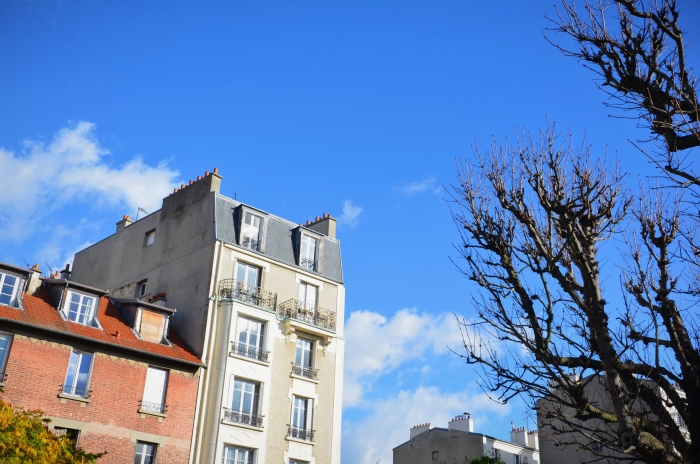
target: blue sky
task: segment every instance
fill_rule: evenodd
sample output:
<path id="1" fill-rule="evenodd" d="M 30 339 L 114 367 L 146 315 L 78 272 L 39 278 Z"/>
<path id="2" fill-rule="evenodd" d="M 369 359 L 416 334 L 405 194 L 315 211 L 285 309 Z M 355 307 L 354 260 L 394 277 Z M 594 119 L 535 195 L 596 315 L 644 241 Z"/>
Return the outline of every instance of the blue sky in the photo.
<path id="1" fill-rule="evenodd" d="M 579 142 L 585 130 L 596 154 L 618 153 L 633 181 L 652 171 L 627 140 L 646 137 L 633 120 L 609 118 L 603 95 L 594 85 L 594 75 L 547 44 L 541 35 L 553 13 L 552 1 L 387 1 L 133 2 L 10 0 L 0 3 L 0 202 L 0 261 L 62 267 L 77 250 L 112 233 L 121 215 L 157 209 L 161 198 L 175 186 L 217 166 L 224 177 L 223 193 L 299 223 L 328 212 L 339 218 L 347 291 L 347 357 L 343 460 L 346 464 L 391 462 L 391 449 L 408 439 L 408 427 L 425 421 L 443 427 L 450 416 L 466 411 L 473 413 L 478 431 L 506 438 L 511 422 L 526 426 L 521 403 L 498 407 L 484 398 L 473 371 L 445 348 L 460 348 L 453 313 L 470 316 L 470 287 L 450 262 L 457 237 L 441 186 L 455 182 L 454 160 L 470 156 L 473 145 L 514 136 L 516 128 L 535 131 L 554 120 L 563 131 L 570 126 Z M 700 4 L 684 1 L 681 22 L 690 37 L 700 34 Z M 700 47 L 689 48 L 690 63 L 700 64 Z"/>

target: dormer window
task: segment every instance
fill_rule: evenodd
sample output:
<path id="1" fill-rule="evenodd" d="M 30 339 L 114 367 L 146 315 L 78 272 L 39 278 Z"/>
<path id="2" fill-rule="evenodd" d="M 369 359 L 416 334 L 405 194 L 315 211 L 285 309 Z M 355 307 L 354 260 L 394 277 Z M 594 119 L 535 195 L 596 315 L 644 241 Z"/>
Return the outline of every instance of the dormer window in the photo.
<path id="1" fill-rule="evenodd" d="M 66 303 L 64 304 L 63 313 L 68 320 L 84 325 L 90 326 L 94 326 L 94 320 L 96 301 L 96 297 L 81 293 L 76 292 L 73 290 L 68 290 L 66 298 Z"/>
<path id="2" fill-rule="evenodd" d="M 305 269 L 316 271 L 318 267 L 318 239 L 306 234 L 302 234 L 300 260 L 300 266 Z"/>
<path id="3" fill-rule="evenodd" d="M 166 319 L 164 315 L 156 312 L 142 309 L 140 311 L 140 316 L 136 322 L 136 329 L 139 337 L 143 340 L 155 343 L 160 343 L 163 341 L 165 328 Z"/>
<path id="4" fill-rule="evenodd" d="M 262 233 L 262 227 L 263 221 L 262 217 L 256 215 L 250 212 L 245 212 L 241 233 L 241 246 L 252 249 L 256 251 L 261 251 Z"/>
<path id="5" fill-rule="evenodd" d="M 3 272 L 0 272 L 0 304 L 11 306 L 16 306 L 16 300 L 21 277 Z"/>

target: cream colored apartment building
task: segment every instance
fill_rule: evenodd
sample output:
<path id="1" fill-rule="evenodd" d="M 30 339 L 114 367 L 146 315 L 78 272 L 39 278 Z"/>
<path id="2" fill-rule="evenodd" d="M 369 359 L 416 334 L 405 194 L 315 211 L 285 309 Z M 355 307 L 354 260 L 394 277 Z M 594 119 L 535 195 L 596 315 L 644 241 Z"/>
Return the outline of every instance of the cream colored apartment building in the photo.
<path id="1" fill-rule="evenodd" d="M 190 462 L 234 464 L 313 464 L 340 463 L 344 344 L 343 331 L 345 293 L 339 243 L 335 236 L 335 219 L 326 214 L 304 224 L 293 223 L 220 194 L 221 177 L 215 169 L 164 198 L 162 209 L 134 222 L 128 216 L 118 223 L 116 233 L 76 254 L 73 279 L 111 291 L 112 297 L 164 302 L 177 310 L 171 324 L 207 365 L 201 372 Z"/>

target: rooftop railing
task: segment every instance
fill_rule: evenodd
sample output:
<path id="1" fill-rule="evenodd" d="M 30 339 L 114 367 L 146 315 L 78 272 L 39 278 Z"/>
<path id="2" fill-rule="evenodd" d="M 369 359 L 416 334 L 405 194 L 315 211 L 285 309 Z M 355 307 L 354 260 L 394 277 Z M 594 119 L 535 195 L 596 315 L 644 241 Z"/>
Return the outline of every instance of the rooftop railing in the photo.
<path id="1" fill-rule="evenodd" d="M 278 305 L 277 310 L 278 316 L 284 319 L 294 319 L 332 331 L 336 330 L 336 313 L 332 311 L 314 305 L 308 304 L 296 299 L 290 299 Z"/>
<path id="2" fill-rule="evenodd" d="M 263 362 L 268 362 L 269 351 L 265 351 L 253 346 L 238 343 L 234 342 L 231 342 L 231 353 L 240 356 L 252 359 Z"/>
<path id="3" fill-rule="evenodd" d="M 247 425 L 254 427 L 263 428 L 263 416 L 241 412 L 227 408 L 224 408 L 224 420 L 231 423 Z"/>
<path id="4" fill-rule="evenodd" d="M 263 289 L 262 287 L 250 286 L 243 282 L 232 279 L 224 279 L 219 282 L 218 291 L 220 299 L 230 299 L 252 304 L 270 310 L 275 311 L 277 299 L 277 294 Z"/>

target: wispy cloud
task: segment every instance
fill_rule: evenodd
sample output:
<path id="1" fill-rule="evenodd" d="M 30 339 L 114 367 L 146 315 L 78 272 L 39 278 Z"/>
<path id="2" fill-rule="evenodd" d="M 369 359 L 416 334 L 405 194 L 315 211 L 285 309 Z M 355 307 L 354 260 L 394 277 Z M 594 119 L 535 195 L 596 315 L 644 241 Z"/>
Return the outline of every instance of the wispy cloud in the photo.
<path id="1" fill-rule="evenodd" d="M 441 193 L 441 187 L 435 176 L 429 175 L 422 180 L 403 184 L 399 184 L 394 187 L 395 192 L 408 197 L 418 194 L 426 193 L 437 194 Z"/>
<path id="2" fill-rule="evenodd" d="M 106 160 L 110 152 L 100 144 L 95 135 L 95 124 L 81 120 L 77 124 L 60 129 L 49 144 L 33 140 L 25 140 L 22 152 L 18 154 L 0 147 L 0 185 L 4 186 L 0 201 L 3 213 L 0 217 L 0 235 L 2 239 L 20 242 L 28 238 L 28 233 L 60 207 L 70 203 L 79 203 L 84 205 L 113 207 L 120 206 L 132 212 L 139 206 L 151 211 L 160 208 L 160 201 L 179 183 L 175 180 L 179 173 L 163 162 L 155 166 L 149 166 L 138 156 L 120 166 L 111 166 Z"/>
<path id="3" fill-rule="evenodd" d="M 345 367 L 344 407 L 360 406 L 365 392 L 377 378 L 395 369 L 406 361 L 418 359 L 428 352 L 435 354 L 447 353 L 448 348 L 458 348 L 462 341 L 460 332 L 454 315 L 447 313 L 437 315 L 422 314 L 413 309 L 402 309 L 388 319 L 378 313 L 369 311 L 355 311 L 351 313 L 346 325 L 346 341 L 347 345 Z"/>
<path id="4" fill-rule="evenodd" d="M 446 427 L 449 420 L 456 415 L 466 410 L 470 412 L 475 420 L 475 431 L 483 430 L 489 422 L 502 418 L 511 412 L 510 406 L 504 406 L 493 402 L 482 392 L 472 389 L 467 389 L 456 392 L 445 392 L 433 386 L 401 391 L 396 396 L 374 401 L 367 405 L 367 410 L 372 411 L 357 422 L 346 424 L 343 430 L 343 462 L 365 464 L 374 464 L 379 461 L 389 464 L 393 460 L 392 449 L 409 440 L 409 429 L 416 424 L 430 422 L 435 426 Z"/>
<path id="5" fill-rule="evenodd" d="M 338 223 L 351 228 L 355 227 L 358 223 L 363 210 L 363 208 L 355 204 L 349 200 L 345 200 L 343 206 L 342 213 L 338 219 Z"/>

